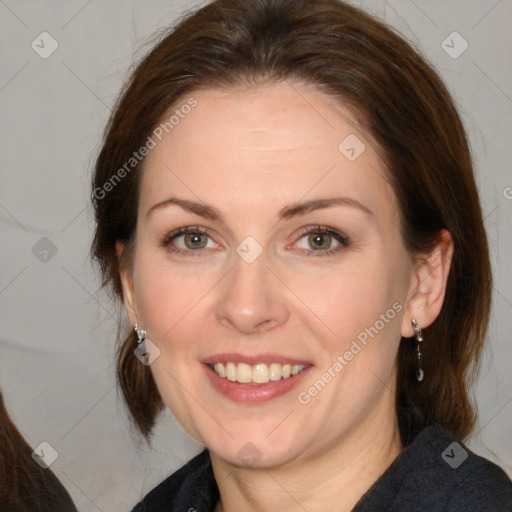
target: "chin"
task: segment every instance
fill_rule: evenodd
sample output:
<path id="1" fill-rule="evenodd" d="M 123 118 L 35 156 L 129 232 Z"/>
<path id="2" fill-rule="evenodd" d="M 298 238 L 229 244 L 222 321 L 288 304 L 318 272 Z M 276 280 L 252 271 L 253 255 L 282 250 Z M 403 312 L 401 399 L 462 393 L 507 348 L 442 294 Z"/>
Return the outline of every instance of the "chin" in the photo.
<path id="1" fill-rule="evenodd" d="M 303 436 L 296 436 L 288 429 L 283 429 L 278 436 L 277 431 L 279 427 L 269 435 L 272 429 L 264 428 L 259 429 L 251 428 L 239 428 L 237 433 L 233 432 L 233 438 L 226 435 L 220 440 L 211 440 L 205 439 L 204 443 L 209 450 L 228 463 L 238 467 L 267 469 L 286 465 L 300 456 L 303 451 L 302 447 L 303 443 L 311 446 L 311 442 L 305 443 Z M 273 429 L 277 423 L 275 421 Z"/>

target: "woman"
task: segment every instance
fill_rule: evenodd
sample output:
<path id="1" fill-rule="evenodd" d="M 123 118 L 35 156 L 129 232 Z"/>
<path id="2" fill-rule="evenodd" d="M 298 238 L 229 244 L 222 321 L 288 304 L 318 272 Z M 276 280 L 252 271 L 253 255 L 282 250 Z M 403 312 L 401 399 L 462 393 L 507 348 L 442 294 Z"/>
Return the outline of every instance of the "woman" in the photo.
<path id="1" fill-rule="evenodd" d="M 0 391 L 0 510 L 4 512 L 76 512 L 76 509 L 68 492 L 50 469 L 42 466 L 35 461 L 32 448 L 27 443 L 12 421 L 5 407 L 2 394 Z"/>
<path id="2" fill-rule="evenodd" d="M 149 439 L 157 415 L 165 404 L 188 432 L 207 449 L 148 494 L 133 510 L 193 510 L 202 511 L 301 510 L 372 511 L 511 510 L 512 483 L 500 468 L 470 452 L 462 442 L 474 428 L 475 416 L 468 394 L 487 330 L 492 283 L 486 237 L 465 131 L 444 84 L 423 58 L 386 26 L 357 9 L 337 0 L 217 0 L 186 17 L 165 36 L 137 67 L 121 95 L 106 130 L 93 181 L 96 230 L 92 248 L 105 282 L 124 303 L 132 326 L 118 353 L 118 378 L 128 409 L 141 432 Z"/>

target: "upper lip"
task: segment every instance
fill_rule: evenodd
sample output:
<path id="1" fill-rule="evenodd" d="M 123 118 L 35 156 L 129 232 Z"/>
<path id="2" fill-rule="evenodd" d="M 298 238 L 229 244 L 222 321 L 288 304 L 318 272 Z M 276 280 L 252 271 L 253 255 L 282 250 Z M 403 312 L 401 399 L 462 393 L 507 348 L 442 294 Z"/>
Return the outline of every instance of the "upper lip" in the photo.
<path id="1" fill-rule="evenodd" d="M 311 362 L 305 360 L 277 354 L 261 354 L 249 356 L 237 353 L 220 353 L 201 359 L 201 363 L 209 365 L 222 362 L 244 363 L 250 365 L 262 364 L 263 363 L 269 365 L 273 363 L 289 364 L 294 365 L 311 365 Z"/>

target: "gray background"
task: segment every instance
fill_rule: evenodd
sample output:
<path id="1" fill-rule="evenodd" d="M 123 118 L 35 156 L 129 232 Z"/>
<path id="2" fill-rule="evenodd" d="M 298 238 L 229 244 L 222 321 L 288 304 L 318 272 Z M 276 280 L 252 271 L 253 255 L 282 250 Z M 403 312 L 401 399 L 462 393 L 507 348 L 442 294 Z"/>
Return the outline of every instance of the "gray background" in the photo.
<path id="1" fill-rule="evenodd" d="M 127 511 L 141 496 L 199 450 L 166 411 L 158 425 L 153 448 L 149 448 L 132 432 L 114 384 L 113 348 L 117 310 L 101 291 L 87 255 L 92 232 L 88 182 L 108 112 L 135 56 L 145 49 L 151 35 L 200 2 L 114 0 L 46 1 L 0 0 L 0 37 L 2 48 L 0 82 L 1 137 L 0 226 L 0 381 L 10 413 L 33 448 L 47 440 L 60 455 L 51 467 L 70 492 L 80 511 Z M 353 2 L 391 23 L 429 58 L 444 77 L 458 104 L 471 139 L 489 236 L 496 283 L 489 340 L 481 375 L 475 390 L 480 412 L 479 424 L 470 444 L 475 451 L 497 462 L 512 476 L 512 344 L 512 228 L 511 120 L 512 116 L 512 2 L 508 0 L 361 0 Z M 58 42 L 58 49 L 45 60 L 30 46 L 45 30 Z M 457 36 L 446 39 L 455 30 L 470 46 L 455 59 L 465 43 Z M 47 38 L 44 51 L 50 48 Z"/>

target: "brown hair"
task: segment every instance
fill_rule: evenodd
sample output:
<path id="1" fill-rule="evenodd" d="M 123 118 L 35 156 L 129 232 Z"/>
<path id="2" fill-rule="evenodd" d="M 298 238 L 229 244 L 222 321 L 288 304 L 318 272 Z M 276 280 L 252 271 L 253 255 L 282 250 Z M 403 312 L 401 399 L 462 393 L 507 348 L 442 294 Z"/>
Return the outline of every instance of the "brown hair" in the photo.
<path id="1" fill-rule="evenodd" d="M 106 193 L 103 187 L 143 144 L 168 110 L 200 88 L 256 84 L 262 81 L 298 80 L 315 86 L 348 106 L 378 143 L 399 204 L 403 241 L 412 255 L 428 254 L 435 246 L 441 228 L 450 231 L 454 242 L 454 253 L 443 307 L 436 321 L 425 331 L 424 356 L 425 381 L 418 383 L 414 377 L 414 343 L 401 343 L 398 356 L 397 410 L 402 438 L 405 443 L 418 427 L 438 422 L 464 439 L 473 429 L 476 416 L 467 391 L 475 376 L 488 324 L 492 283 L 486 235 L 465 131 L 451 97 L 438 75 L 420 54 L 386 25 L 360 10 L 337 0 L 217 0 L 190 14 L 168 32 L 138 65 L 127 82 L 107 126 L 93 179 L 93 200 L 97 225 L 91 252 L 99 264 L 105 285 L 110 285 L 116 297 L 122 298 L 120 265 L 129 264 L 129 252 L 119 263 L 114 246 L 117 240 L 130 244 L 134 241 L 138 204 L 138 193 L 142 164 L 138 164 Z M 118 350 L 118 379 L 123 396 L 137 426 L 147 438 L 163 405 L 149 369 L 132 356 L 134 341 L 131 333 Z"/>
<path id="2" fill-rule="evenodd" d="M 0 390 L 0 510 L 8 512 L 76 512 L 76 509 L 69 495 L 57 478 L 49 468 L 44 469 L 35 462 L 32 457 L 32 450 L 10 418 L 4 404 L 3 397 Z"/>

